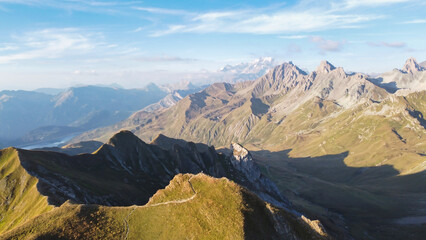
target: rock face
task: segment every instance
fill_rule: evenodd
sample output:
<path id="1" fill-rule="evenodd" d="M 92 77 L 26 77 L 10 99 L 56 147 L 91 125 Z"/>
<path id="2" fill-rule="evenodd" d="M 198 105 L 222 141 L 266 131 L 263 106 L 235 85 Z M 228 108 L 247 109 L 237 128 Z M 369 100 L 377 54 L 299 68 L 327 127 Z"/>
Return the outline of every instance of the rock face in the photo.
<path id="1" fill-rule="evenodd" d="M 269 179 L 261 173 L 260 169 L 254 161 L 250 152 L 238 143 L 232 143 L 230 147 L 231 151 L 230 160 L 234 169 L 238 171 L 242 177 L 242 184 L 250 189 L 258 195 L 264 200 L 272 203 L 278 206 L 286 208 L 290 207 L 290 202 L 281 195 L 278 189 L 274 183 Z"/>
<path id="2" fill-rule="evenodd" d="M 271 181 L 261 174 L 248 151 L 238 144 L 233 144 L 234 147 L 239 149 L 240 154 L 229 156 L 216 152 L 214 148 L 203 144 L 197 144 L 169 138 L 163 135 L 158 136 L 152 144 L 147 144 L 138 138 L 130 131 L 121 131 L 112 137 L 108 143 L 103 145 L 94 154 L 84 154 L 73 156 L 52 152 L 18 150 L 22 166 L 32 175 L 39 179 L 39 187 L 42 194 L 48 196 L 51 204 L 59 205 L 68 200 L 85 204 L 122 205 L 145 204 L 152 195 L 159 189 L 164 188 L 177 173 L 204 173 L 214 177 L 226 177 L 246 187 L 257 194 L 266 201 L 285 207 L 290 205 L 280 194 L 276 187 Z M 237 164 L 238 160 L 242 164 Z"/>
<path id="3" fill-rule="evenodd" d="M 316 73 L 319 74 L 325 74 L 329 73 L 333 70 L 336 69 L 332 64 L 327 61 L 323 60 L 325 61 L 322 61 L 318 67 L 317 66 Z"/>
<path id="4" fill-rule="evenodd" d="M 171 137 L 210 144 L 217 146 L 227 146 L 231 142 L 255 141 L 261 142 L 272 136 L 263 134 L 262 128 L 271 131 L 276 128 L 285 127 L 284 119 L 292 115 L 298 115 L 303 110 L 303 105 L 316 100 L 323 103 L 329 103 L 328 113 L 332 114 L 331 108 L 336 113 L 363 103 L 383 101 L 389 94 L 386 90 L 376 85 L 363 74 L 346 74 L 342 68 L 336 68 L 327 61 L 323 61 L 315 71 L 308 74 L 290 62 L 275 67 L 266 74 L 256 80 L 232 84 L 216 83 L 201 91 L 184 98 L 174 106 L 164 111 L 149 113 L 141 112 L 135 114 L 128 119 L 115 125 L 86 133 L 72 140 L 74 142 L 89 140 L 107 141 L 118 129 L 129 129 L 142 139 L 149 141 L 161 133 Z M 320 111 L 326 110 L 320 106 Z"/>
<path id="5" fill-rule="evenodd" d="M 423 67 L 418 64 L 415 58 L 412 57 L 408 59 L 407 60 L 402 70 L 407 73 L 414 73 L 425 70 Z"/>
<path id="6" fill-rule="evenodd" d="M 406 60 L 406 61 L 402 69 L 394 69 L 393 71 L 382 74 L 376 78 L 370 78 L 369 80 L 375 84 L 385 89 L 389 92 L 398 95 L 407 95 L 410 93 L 418 91 L 426 90 L 426 68 L 422 66 L 414 58 L 410 58 Z"/>

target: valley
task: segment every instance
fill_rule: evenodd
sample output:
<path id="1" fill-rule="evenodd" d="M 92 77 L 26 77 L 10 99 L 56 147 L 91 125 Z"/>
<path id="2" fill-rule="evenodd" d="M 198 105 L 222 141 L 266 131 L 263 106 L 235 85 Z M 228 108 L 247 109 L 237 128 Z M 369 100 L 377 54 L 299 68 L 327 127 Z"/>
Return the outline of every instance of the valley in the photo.
<path id="1" fill-rule="evenodd" d="M 260 236 L 265 239 L 282 239 L 284 235 L 291 239 L 423 239 L 426 212 L 424 184 L 426 177 L 426 145 L 425 138 L 426 90 L 421 87 L 426 80 L 426 71 L 412 59 L 408 59 L 402 70 L 393 70 L 394 78 L 373 78 L 361 73 L 348 73 L 326 61 L 321 62 L 315 71 L 307 73 L 291 62 L 279 65 L 257 80 L 232 83 L 216 83 L 186 96 L 170 95 L 158 102 L 142 109 L 116 124 L 91 130 L 74 137 L 62 147 L 38 145 L 38 149 L 28 150 L 13 148 L 2 149 L 2 180 L 4 189 L 8 189 L 1 198 L 6 199 L 2 215 L 3 223 L 0 236 L 6 239 L 25 238 L 31 234 L 42 239 L 99 239 L 110 238 L 135 239 L 142 235 L 157 239 L 168 239 L 180 229 L 179 238 L 205 236 L 209 238 L 255 239 Z M 39 207 L 31 211 L 26 199 L 15 197 L 30 194 Z M 16 218 L 15 206 L 23 207 L 22 217 Z M 16 186 L 17 179 L 28 181 L 24 188 Z M 54 224 L 51 219 L 61 219 Z M 231 224 L 230 219 L 240 219 Z"/>
<path id="2" fill-rule="evenodd" d="M 347 231 L 357 239 L 405 239 L 410 232 L 410 239 L 420 239 L 424 233 L 422 223 L 402 225 L 397 222 L 406 217 L 420 220 L 425 214 L 425 151 L 426 147 L 424 121 L 426 93 L 421 86 L 425 82 L 424 71 L 415 61 L 408 59 L 402 70 L 393 70 L 398 76 L 396 81 L 414 81 L 418 89 L 406 88 L 395 91 L 383 88 L 370 77 L 359 73 L 348 74 L 327 62 L 322 62 L 315 72 L 307 74 L 291 63 L 284 63 L 257 80 L 234 84 L 218 83 L 179 101 L 177 105 L 154 114 L 143 111 L 137 112 L 128 119 L 117 124 L 85 133 L 71 141 L 92 140 L 102 141 L 117 130 L 127 129 L 149 142 L 158 133 L 190 141 L 206 143 L 226 152 L 227 143 L 234 141 L 241 143 L 253 152 L 254 158 L 268 176 L 276 182 L 279 189 L 301 211 L 309 214 L 335 230 L 337 235 Z"/>

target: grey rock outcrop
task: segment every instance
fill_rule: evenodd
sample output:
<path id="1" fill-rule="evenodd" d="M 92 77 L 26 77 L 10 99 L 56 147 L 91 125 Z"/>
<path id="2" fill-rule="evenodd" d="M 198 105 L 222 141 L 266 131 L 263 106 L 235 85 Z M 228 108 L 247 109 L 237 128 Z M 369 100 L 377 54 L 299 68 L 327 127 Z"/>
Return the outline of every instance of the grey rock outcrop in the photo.
<path id="1" fill-rule="evenodd" d="M 413 73 L 425 70 L 423 67 L 418 64 L 415 58 L 412 57 L 408 59 L 407 60 L 402 70 L 407 73 Z"/>
<path id="2" fill-rule="evenodd" d="M 262 174 L 259 168 L 253 159 L 249 151 L 238 143 L 231 143 L 230 150 L 231 148 L 231 153 L 229 157 L 233 167 L 236 171 L 240 173 L 240 178 L 241 184 L 245 186 L 255 193 L 264 200 L 272 203 L 278 206 L 285 208 L 289 208 L 290 202 L 285 198 L 281 195 L 276 185 L 268 178 Z"/>

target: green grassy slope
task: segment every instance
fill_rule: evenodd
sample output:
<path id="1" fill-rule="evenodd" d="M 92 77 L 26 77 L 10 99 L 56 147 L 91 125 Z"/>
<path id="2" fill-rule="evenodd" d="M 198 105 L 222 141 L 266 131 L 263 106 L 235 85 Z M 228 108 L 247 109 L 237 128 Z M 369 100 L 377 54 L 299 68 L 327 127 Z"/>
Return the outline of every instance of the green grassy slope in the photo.
<path id="1" fill-rule="evenodd" d="M 37 188 L 38 179 L 28 174 L 22 166 L 19 160 L 18 152 L 14 149 L 8 148 L 0 151 L 0 203 L 0 233 L 13 228 L 24 222 L 52 209 L 53 207 L 48 204 L 47 197 L 40 194 Z"/>
<path id="2" fill-rule="evenodd" d="M 184 175 L 178 174 L 166 188 L 156 193 L 145 206 L 116 207 L 107 207 L 92 205 L 77 205 L 66 203 L 60 207 L 41 215 L 32 221 L 4 234 L 0 235 L 0 239 L 278 239 L 294 237 L 300 239 L 322 239 L 327 237 L 316 233 L 309 224 L 289 213 L 271 206 L 235 183 L 224 178 L 216 179 L 203 174 L 193 175 L 188 174 Z"/>

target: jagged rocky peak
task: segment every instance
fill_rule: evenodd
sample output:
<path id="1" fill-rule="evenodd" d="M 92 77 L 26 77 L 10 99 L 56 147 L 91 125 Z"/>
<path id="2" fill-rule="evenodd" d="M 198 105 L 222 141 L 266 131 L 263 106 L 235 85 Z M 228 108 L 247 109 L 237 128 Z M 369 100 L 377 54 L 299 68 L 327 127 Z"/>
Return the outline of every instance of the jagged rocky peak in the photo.
<path id="1" fill-rule="evenodd" d="M 247 161 L 248 160 L 252 160 L 251 154 L 250 154 L 248 150 L 239 144 L 237 143 L 231 143 L 231 149 L 233 158 L 234 158 L 239 161 L 243 160 Z"/>
<path id="2" fill-rule="evenodd" d="M 405 64 L 402 70 L 407 73 L 413 73 L 425 70 L 422 66 L 419 65 L 415 58 L 411 57 L 405 62 Z"/>
<path id="3" fill-rule="evenodd" d="M 336 67 L 332 65 L 332 64 L 325 60 L 323 60 L 317 68 L 316 71 L 317 74 L 325 74 L 330 72 L 334 70 L 335 68 L 336 70 Z"/>
<path id="4" fill-rule="evenodd" d="M 230 150 L 231 148 L 231 162 L 235 168 L 244 173 L 249 180 L 253 181 L 259 178 L 261 174 L 250 153 L 246 148 L 237 143 L 231 143 Z"/>
<path id="5" fill-rule="evenodd" d="M 233 166 L 236 170 L 243 174 L 246 179 L 242 181 L 251 187 L 257 190 L 253 191 L 260 196 L 264 200 L 285 208 L 291 205 L 291 204 L 286 198 L 282 196 L 275 184 L 262 174 L 260 170 L 249 151 L 241 145 L 237 143 L 231 143 L 230 150 L 231 150 L 230 159 Z"/>
<path id="6" fill-rule="evenodd" d="M 288 82 L 291 79 L 296 79 L 298 76 L 303 75 L 307 75 L 304 71 L 299 68 L 290 61 L 291 62 L 286 62 L 282 64 L 277 66 L 269 71 L 266 75 L 265 77 L 274 81 L 276 80 Z"/>

